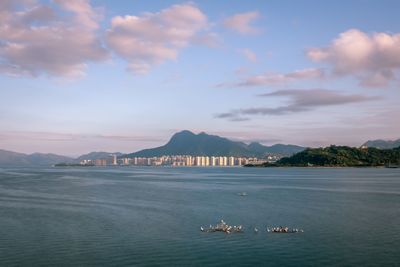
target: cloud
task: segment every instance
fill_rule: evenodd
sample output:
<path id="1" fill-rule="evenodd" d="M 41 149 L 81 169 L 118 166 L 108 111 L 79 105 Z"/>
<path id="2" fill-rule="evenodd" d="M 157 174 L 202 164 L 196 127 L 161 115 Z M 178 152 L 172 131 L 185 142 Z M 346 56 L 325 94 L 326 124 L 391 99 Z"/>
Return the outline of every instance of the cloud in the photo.
<path id="1" fill-rule="evenodd" d="M 221 119 L 226 119 L 230 121 L 237 122 L 248 121 L 251 119 L 247 117 L 243 117 L 241 113 L 240 115 L 240 111 L 236 110 L 233 111 L 224 113 L 221 113 L 217 114 L 213 117 Z"/>
<path id="2" fill-rule="evenodd" d="M 245 35 L 248 34 L 255 34 L 260 33 L 260 29 L 256 28 L 251 25 L 251 23 L 260 17 L 260 16 L 259 12 L 255 11 L 251 12 L 249 12 L 237 14 L 232 16 L 225 19 L 223 23 L 224 26 L 229 29 Z"/>
<path id="3" fill-rule="evenodd" d="M 147 72 L 154 66 L 168 60 L 173 60 L 177 58 L 179 50 L 187 46 L 191 43 L 196 43 L 200 42 L 212 45 L 213 35 L 207 34 L 201 36 L 200 32 L 205 31 L 208 26 L 207 16 L 198 8 L 193 4 L 184 4 L 180 5 L 174 5 L 157 13 L 145 13 L 140 16 L 117 16 L 112 19 L 111 24 L 111 28 L 107 30 L 106 37 L 108 45 L 115 53 L 127 60 L 129 63 L 128 69 L 137 74 L 142 74 Z"/>
<path id="4" fill-rule="evenodd" d="M 217 34 L 213 32 L 209 32 L 199 35 L 195 35 L 190 41 L 192 44 L 206 46 L 210 48 L 216 48 L 221 47 L 222 43 L 222 38 Z"/>
<path id="5" fill-rule="evenodd" d="M 323 69 L 308 68 L 306 69 L 298 70 L 293 72 L 284 74 L 274 73 L 266 73 L 258 75 L 248 77 L 241 81 L 236 83 L 222 83 L 215 86 L 217 87 L 249 87 L 262 86 L 282 84 L 299 80 L 316 79 L 325 79 L 325 73 Z"/>
<path id="6" fill-rule="evenodd" d="M 310 59 L 317 62 L 324 62 L 332 65 L 334 74 L 339 75 L 354 75 L 359 81 L 362 86 L 371 87 L 384 87 L 389 85 L 391 81 L 396 80 L 396 73 L 400 68 L 400 34 L 374 33 L 370 35 L 354 28 L 342 33 L 326 47 L 316 47 L 308 50 L 307 54 Z"/>
<path id="7" fill-rule="evenodd" d="M 275 107 L 259 107 L 234 110 L 224 113 L 217 114 L 215 118 L 227 119 L 233 121 L 237 121 L 243 118 L 248 119 L 248 116 L 255 115 L 285 115 L 293 113 L 309 111 L 319 107 L 328 106 L 340 105 L 377 100 L 380 97 L 372 96 L 366 96 L 358 94 L 343 94 L 336 91 L 321 89 L 298 90 L 292 89 L 290 90 L 282 90 L 260 95 L 260 97 L 289 97 L 289 102 L 287 105 Z"/>
<path id="8" fill-rule="evenodd" d="M 257 57 L 256 53 L 251 50 L 246 48 L 247 49 L 240 49 L 239 52 L 241 52 L 246 58 L 248 60 L 251 62 L 257 62 Z"/>
<path id="9" fill-rule="evenodd" d="M 99 39 L 97 29 L 99 28 L 97 11 L 90 4 L 88 0 L 66 1 L 54 0 L 51 5 L 40 4 L 33 0 L 19 0 L 13 1 L 3 0 L 0 6 L 0 72 L 15 75 L 21 75 L 38 76 L 42 74 L 61 76 L 74 77 L 83 75 L 88 62 L 105 61 L 108 57 L 108 53 Z"/>

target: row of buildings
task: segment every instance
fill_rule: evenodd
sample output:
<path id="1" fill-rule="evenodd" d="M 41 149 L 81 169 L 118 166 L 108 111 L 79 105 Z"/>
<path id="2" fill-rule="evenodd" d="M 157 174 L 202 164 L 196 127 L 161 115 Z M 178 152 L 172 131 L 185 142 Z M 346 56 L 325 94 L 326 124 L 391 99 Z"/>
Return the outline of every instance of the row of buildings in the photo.
<path id="1" fill-rule="evenodd" d="M 81 161 L 80 164 L 85 165 L 105 166 L 112 165 L 124 165 L 147 166 L 218 166 L 240 166 L 251 163 L 252 164 L 257 164 L 269 161 L 271 162 L 280 159 L 276 156 L 270 155 L 263 159 L 259 159 L 254 157 L 243 157 L 211 156 L 201 156 L 179 155 L 170 156 L 152 157 L 147 157 L 119 158 L 115 155 L 110 155 L 110 157 L 105 159 L 85 160 Z"/>

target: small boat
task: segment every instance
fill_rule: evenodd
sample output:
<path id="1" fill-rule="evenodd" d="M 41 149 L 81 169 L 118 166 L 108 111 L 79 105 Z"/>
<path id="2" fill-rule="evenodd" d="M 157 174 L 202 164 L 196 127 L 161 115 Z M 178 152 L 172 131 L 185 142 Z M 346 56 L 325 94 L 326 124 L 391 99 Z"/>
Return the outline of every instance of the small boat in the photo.
<path id="1" fill-rule="evenodd" d="M 241 192 L 237 194 L 240 196 L 245 196 L 249 195 L 245 192 Z"/>
<path id="2" fill-rule="evenodd" d="M 389 168 L 400 168 L 400 166 L 399 165 L 395 165 L 389 164 L 384 167 Z"/>
<path id="3" fill-rule="evenodd" d="M 291 228 L 285 227 L 280 226 L 278 227 L 267 228 L 267 232 L 276 233 L 296 233 L 305 232 L 301 229 L 295 228 L 289 229 Z"/>

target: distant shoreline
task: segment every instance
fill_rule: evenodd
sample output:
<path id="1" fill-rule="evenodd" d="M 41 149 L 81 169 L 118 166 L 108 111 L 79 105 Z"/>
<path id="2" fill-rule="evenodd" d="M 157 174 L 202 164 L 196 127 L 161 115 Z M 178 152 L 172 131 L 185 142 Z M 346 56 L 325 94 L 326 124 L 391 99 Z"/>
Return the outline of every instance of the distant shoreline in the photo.
<path id="1" fill-rule="evenodd" d="M 400 167 L 376 166 L 271 166 L 257 165 L 245 166 L 247 165 L 241 166 L 179 166 L 165 165 L 161 166 L 151 165 L 150 166 L 144 165 L 109 165 L 105 166 L 87 165 L 72 164 L 70 165 L 53 165 L 50 167 L 59 168 L 67 168 L 82 167 L 111 168 L 119 168 L 134 167 L 132 168 L 141 167 L 145 167 L 168 168 L 200 168 L 198 169 L 205 168 L 222 168 L 220 169 L 229 168 L 300 168 L 321 169 L 327 169 L 362 168 L 386 168 L 395 169 Z"/>
<path id="2" fill-rule="evenodd" d="M 392 168 L 390 169 L 400 168 L 399 166 L 393 167 L 381 165 L 379 166 L 276 166 L 254 165 L 248 165 L 242 167 L 251 168 Z"/>

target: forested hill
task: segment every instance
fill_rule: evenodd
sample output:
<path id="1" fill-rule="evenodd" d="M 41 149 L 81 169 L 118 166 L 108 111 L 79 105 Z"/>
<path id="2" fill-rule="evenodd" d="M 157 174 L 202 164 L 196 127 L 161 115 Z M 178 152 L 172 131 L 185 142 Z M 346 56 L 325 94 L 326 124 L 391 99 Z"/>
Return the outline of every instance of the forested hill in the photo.
<path id="1" fill-rule="evenodd" d="M 400 165 L 400 147 L 392 149 L 362 148 L 358 148 L 343 146 L 332 146 L 334 145 L 324 148 L 308 148 L 290 157 L 281 158 L 274 166 L 316 166 L 351 167 L 383 166 L 390 165 Z M 264 166 L 273 166 L 270 164 L 264 164 Z"/>

